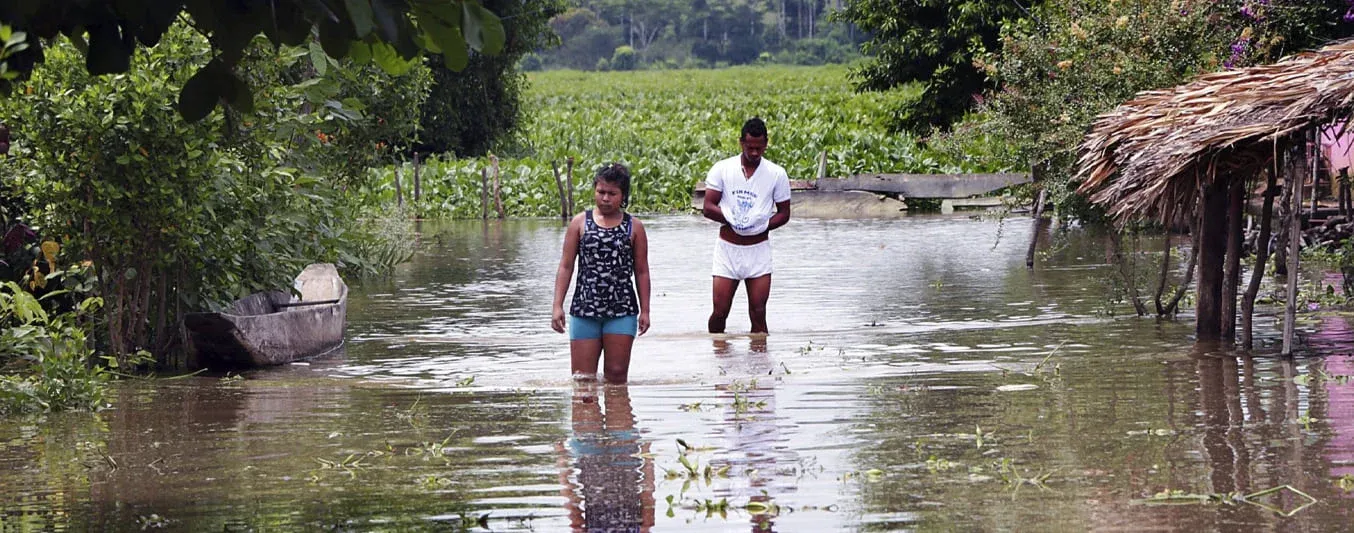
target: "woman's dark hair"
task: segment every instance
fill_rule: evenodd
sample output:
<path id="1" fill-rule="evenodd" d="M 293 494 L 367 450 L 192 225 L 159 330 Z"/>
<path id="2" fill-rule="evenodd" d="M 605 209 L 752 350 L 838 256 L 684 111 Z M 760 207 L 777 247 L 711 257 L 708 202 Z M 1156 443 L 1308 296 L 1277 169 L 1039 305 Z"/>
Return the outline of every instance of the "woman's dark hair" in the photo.
<path id="1" fill-rule="evenodd" d="M 613 162 L 606 164 L 599 168 L 594 178 L 593 184 L 594 188 L 599 181 L 604 181 L 618 187 L 622 193 L 622 208 L 628 207 L 630 195 L 631 176 L 627 168 L 623 164 Z"/>

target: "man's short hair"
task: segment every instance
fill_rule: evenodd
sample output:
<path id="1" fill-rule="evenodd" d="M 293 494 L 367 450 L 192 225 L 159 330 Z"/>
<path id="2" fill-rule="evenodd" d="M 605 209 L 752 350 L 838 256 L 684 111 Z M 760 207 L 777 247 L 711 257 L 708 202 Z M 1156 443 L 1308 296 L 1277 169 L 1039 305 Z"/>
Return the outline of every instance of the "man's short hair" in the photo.
<path id="1" fill-rule="evenodd" d="M 740 138 L 742 140 L 750 137 L 755 138 L 765 138 L 768 134 L 766 126 L 763 120 L 758 117 L 754 117 L 747 120 L 742 127 Z"/>

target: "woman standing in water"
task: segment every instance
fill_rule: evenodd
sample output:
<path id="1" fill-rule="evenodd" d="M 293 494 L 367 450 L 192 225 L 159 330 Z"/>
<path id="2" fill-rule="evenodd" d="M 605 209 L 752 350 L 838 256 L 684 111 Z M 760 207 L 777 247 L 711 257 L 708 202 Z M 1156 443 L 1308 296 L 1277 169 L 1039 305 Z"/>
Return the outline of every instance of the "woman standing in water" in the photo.
<path id="1" fill-rule="evenodd" d="M 556 275 L 552 313 L 552 329 L 565 333 L 566 319 L 563 303 L 576 262 L 579 268 L 574 294 L 567 318 L 573 376 L 581 378 L 595 378 L 600 360 L 603 365 L 604 380 L 614 383 L 626 383 L 631 352 L 635 337 L 648 330 L 650 285 L 647 257 L 647 239 L 643 225 L 626 211 L 630 190 L 630 175 L 623 165 L 612 163 L 600 168 L 593 180 L 595 206 L 574 217 L 570 223 L 564 240 L 562 258 Z"/>

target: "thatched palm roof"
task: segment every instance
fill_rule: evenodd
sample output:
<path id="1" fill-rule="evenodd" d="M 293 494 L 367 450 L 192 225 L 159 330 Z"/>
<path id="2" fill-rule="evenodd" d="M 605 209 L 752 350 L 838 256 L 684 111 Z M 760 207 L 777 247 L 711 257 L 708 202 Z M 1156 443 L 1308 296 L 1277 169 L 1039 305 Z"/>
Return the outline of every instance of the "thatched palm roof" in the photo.
<path id="1" fill-rule="evenodd" d="M 1346 40 L 1272 64 L 1204 75 L 1190 83 L 1165 90 L 1146 91 L 1109 113 L 1098 117 L 1080 147 L 1078 178 L 1084 180 L 1078 191 L 1090 195 L 1092 201 L 1105 207 L 1120 222 L 1137 217 L 1167 217 L 1193 205 L 1201 189 L 1216 179 L 1249 179 L 1271 162 L 1280 142 L 1289 136 L 1349 116 L 1354 99 L 1354 40 Z"/>

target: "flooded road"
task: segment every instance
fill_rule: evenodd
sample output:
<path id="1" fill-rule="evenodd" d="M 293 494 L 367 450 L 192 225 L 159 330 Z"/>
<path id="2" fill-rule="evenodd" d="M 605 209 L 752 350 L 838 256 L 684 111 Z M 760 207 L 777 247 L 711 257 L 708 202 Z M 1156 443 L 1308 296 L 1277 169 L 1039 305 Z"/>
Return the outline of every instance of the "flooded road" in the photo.
<path id="1" fill-rule="evenodd" d="M 691 215 L 646 219 L 651 245 L 653 327 L 636 342 L 629 386 L 575 386 L 568 377 L 567 338 L 549 330 L 551 292 L 563 230 L 556 221 L 423 223 L 419 255 L 388 279 L 353 284 L 346 353 L 338 357 L 247 374 L 117 383 L 112 410 L 0 422 L 0 530 L 264 530 L 803 531 L 1171 529 L 1216 531 L 1242 529 L 1342 530 L 1354 516 L 1354 318 L 1331 314 L 1305 321 L 1302 333 L 1312 348 L 1296 359 L 1275 358 L 1267 346 L 1253 359 L 1193 347 L 1191 318 L 1170 322 L 1133 318 L 1127 305 L 1112 301 L 1102 243 L 1078 230 L 1056 234 L 1033 272 L 1023 265 L 1032 222 L 1022 218 L 998 222 L 936 216 L 884 221 L 796 220 L 773 236 L 776 263 L 766 339 L 747 336 L 745 293 L 737 295 L 728 335 L 706 335 L 714 227 Z M 1260 344 L 1274 345 L 1272 316 L 1256 317 Z"/>

